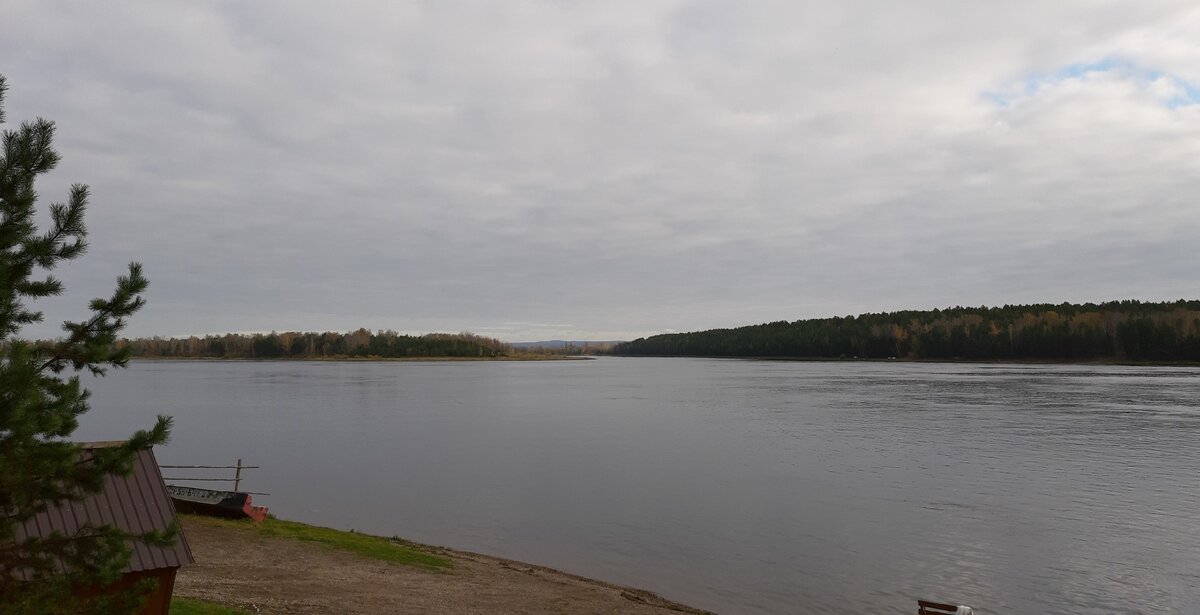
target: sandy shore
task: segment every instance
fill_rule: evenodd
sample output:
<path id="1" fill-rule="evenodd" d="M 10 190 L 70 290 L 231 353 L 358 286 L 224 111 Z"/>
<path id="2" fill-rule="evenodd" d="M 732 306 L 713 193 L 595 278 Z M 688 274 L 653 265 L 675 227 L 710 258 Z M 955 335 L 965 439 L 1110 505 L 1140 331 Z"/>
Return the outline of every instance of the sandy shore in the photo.
<path id="1" fill-rule="evenodd" d="M 706 612 L 674 603 L 649 592 L 588 579 L 547 568 L 465 552 L 422 546 L 417 548 L 450 559 L 453 567 L 441 572 L 381 561 L 292 538 L 264 536 L 245 528 L 184 515 L 180 518 L 197 563 L 182 569 L 176 580 L 175 595 L 211 600 L 257 613 L 318 614 L 438 613 L 521 614 L 577 613 L 612 614 L 700 614 Z"/>

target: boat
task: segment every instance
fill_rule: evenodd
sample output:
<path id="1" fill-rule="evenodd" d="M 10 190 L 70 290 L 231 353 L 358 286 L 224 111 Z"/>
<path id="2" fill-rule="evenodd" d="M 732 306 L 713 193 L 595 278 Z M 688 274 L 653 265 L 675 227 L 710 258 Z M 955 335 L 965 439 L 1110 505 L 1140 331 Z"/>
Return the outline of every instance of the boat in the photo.
<path id="1" fill-rule="evenodd" d="M 260 523 L 266 518 L 268 511 L 267 507 L 253 505 L 251 495 L 245 492 L 225 491 L 174 485 L 168 485 L 167 489 L 177 512 L 197 514 L 235 519 L 248 518 Z"/>

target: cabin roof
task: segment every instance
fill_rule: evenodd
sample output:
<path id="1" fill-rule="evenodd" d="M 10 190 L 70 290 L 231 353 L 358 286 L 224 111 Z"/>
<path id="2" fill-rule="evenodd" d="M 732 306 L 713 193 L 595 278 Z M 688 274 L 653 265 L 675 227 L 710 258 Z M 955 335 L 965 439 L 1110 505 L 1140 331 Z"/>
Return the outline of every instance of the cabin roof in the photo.
<path id="1" fill-rule="evenodd" d="M 78 501 L 70 501 L 53 504 L 18 528 L 16 538 L 18 542 L 29 536 L 48 536 L 54 530 L 70 536 L 85 524 L 98 525 L 111 525 L 130 533 L 137 534 L 168 529 L 175 518 L 175 512 L 152 449 L 135 453 L 131 474 L 124 477 L 109 475 L 105 477 L 102 491 Z M 135 572 L 165 568 L 174 568 L 194 563 L 190 548 L 181 530 L 174 545 L 165 547 L 151 546 L 135 540 L 131 542 L 131 559 L 124 572 Z M 81 443 L 81 448 L 88 450 L 121 444 L 110 442 Z"/>

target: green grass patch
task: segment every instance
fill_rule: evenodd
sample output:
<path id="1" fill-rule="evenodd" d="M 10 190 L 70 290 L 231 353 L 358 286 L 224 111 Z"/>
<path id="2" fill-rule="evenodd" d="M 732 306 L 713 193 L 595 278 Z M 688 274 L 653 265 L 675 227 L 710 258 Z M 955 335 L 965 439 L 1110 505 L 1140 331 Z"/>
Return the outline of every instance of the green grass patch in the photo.
<path id="1" fill-rule="evenodd" d="M 347 551 L 378 560 L 432 570 L 449 569 L 453 565 L 449 559 L 428 552 L 413 543 L 395 538 L 391 539 L 354 532 L 348 532 L 269 517 L 259 525 L 247 520 L 228 520 L 197 516 L 188 516 L 198 522 L 235 527 L 264 536 L 279 537 L 320 544 L 328 548 Z"/>
<path id="2" fill-rule="evenodd" d="M 249 611 L 228 607 L 212 602 L 193 598 L 173 597 L 171 601 L 169 615 L 252 615 Z"/>

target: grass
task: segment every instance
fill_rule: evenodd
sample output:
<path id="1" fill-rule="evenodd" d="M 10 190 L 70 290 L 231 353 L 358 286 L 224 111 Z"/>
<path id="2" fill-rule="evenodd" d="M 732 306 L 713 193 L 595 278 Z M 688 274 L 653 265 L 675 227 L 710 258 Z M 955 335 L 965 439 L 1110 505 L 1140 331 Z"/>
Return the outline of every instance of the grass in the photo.
<path id="1" fill-rule="evenodd" d="M 188 516 L 198 522 L 235 527 L 263 536 L 287 538 L 304 542 L 318 543 L 328 548 L 350 552 L 373 559 L 431 570 L 443 570 L 452 566 L 450 559 L 429 553 L 412 543 L 396 538 L 391 539 L 353 532 L 348 532 L 268 517 L 262 524 L 255 524 L 248 520 L 232 520 L 195 516 Z"/>
<path id="2" fill-rule="evenodd" d="M 169 615 L 251 615 L 249 611 L 228 607 L 212 602 L 193 598 L 173 597 L 170 604 Z"/>

